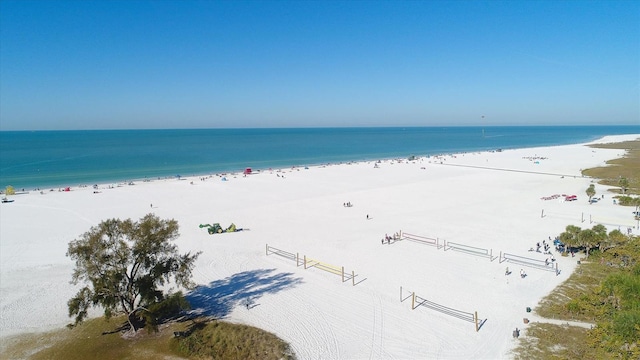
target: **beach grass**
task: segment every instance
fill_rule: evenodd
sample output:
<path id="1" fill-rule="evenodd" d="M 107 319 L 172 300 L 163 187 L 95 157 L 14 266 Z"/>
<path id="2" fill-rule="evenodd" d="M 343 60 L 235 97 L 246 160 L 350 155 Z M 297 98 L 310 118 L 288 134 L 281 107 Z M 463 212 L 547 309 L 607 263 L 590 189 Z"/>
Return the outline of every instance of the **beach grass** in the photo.
<path id="1" fill-rule="evenodd" d="M 150 333 L 143 329 L 132 336 L 117 331 L 124 319 L 116 318 L 108 321 L 101 317 L 86 321 L 71 329 L 62 329 L 44 333 L 20 335 L 7 339 L 0 354 L 1 359 L 53 359 L 78 360 L 90 358 L 97 360 L 118 359 L 225 359 L 295 359 L 288 345 L 274 335 L 254 327 L 224 322 L 203 320 L 172 322 L 162 325 L 157 333 Z M 175 337 L 178 332 L 183 336 Z"/>
<path id="2" fill-rule="evenodd" d="M 619 179 L 622 177 L 628 179 L 629 183 L 627 194 L 631 194 L 640 195 L 640 140 L 635 140 L 615 143 L 589 145 L 594 148 L 619 149 L 623 149 L 628 152 L 624 157 L 607 161 L 607 166 L 586 169 L 582 171 L 583 175 L 599 179 L 598 184 L 619 187 Z M 612 190 L 616 193 L 621 193 L 620 188 Z"/>
<path id="3" fill-rule="evenodd" d="M 286 343 L 272 334 L 251 326 L 234 324 L 215 320 L 210 322 L 193 323 L 186 331 L 188 335 L 174 340 L 180 354 L 190 357 L 202 358 L 261 360 L 295 359 L 294 355 Z"/>
<path id="4" fill-rule="evenodd" d="M 561 325 L 545 322 L 544 318 L 537 322 L 531 322 L 524 331 L 512 353 L 515 359 L 565 359 L 569 360 L 610 358 L 631 359 L 638 353 L 638 342 L 631 346 L 631 350 L 621 350 L 625 347 L 614 341 L 608 342 L 613 335 L 601 336 L 603 332 L 607 332 L 614 316 L 611 307 L 607 305 L 607 299 L 600 290 L 605 279 L 611 275 L 622 272 L 621 267 L 608 265 L 599 261 L 587 262 L 581 261 L 579 268 L 562 284 L 544 298 L 534 310 L 537 315 L 547 319 L 567 321 L 578 321 L 592 324 L 593 328 L 565 324 Z M 593 257 L 598 258 L 600 253 Z"/>
<path id="5" fill-rule="evenodd" d="M 587 346 L 588 340 L 588 329 L 583 327 L 566 325 L 562 325 L 540 322 L 534 322 L 529 325 L 514 351 L 514 359 L 577 359 L 594 358 L 594 349 Z M 571 312 L 567 306 L 569 302 L 595 290 L 608 273 L 598 264 L 581 261 L 581 264 L 569 278 L 541 301 L 534 311 L 538 315 L 548 319 L 556 319 L 572 321 L 596 322 L 592 313 L 576 312 Z"/>
<path id="6" fill-rule="evenodd" d="M 588 260 L 581 259 L 579 266 L 571 276 L 551 293 L 541 300 L 535 310 L 536 314 L 544 318 L 595 323 L 607 322 L 607 317 L 611 315 L 605 306 L 594 300 L 598 298 L 599 289 L 606 277 L 621 270 L 616 267 L 609 266 L 606 261 L 599 261 L 603 255 L 596 251 Z M 583 327 L 537 322 L 528 325 L 524 336 L 520 338 L 512 353 L 515 359 L 593 359 L 608 356 L 612 358 L 627 358 L 620 353 L 608 352 L 593 344 L 590 338 L 590 329 Z M 629 181 L 629 193 L 640 194 L 640 141 L 629 141 L 619 143 L 591 145 L 600 148 L 626 149 L 627 153 L 625 157 L 608 161 L 608 166 L 584 170 L 583 175 L 600 178 L 599 183 L 618 187 L 618 177 L 626 177 Z"/>
<path id="7" fill-rule="evenodd" d="M 606 265 L 603 265 L 596 262 L 586 262 L 582 260 L 580 265 L 569 277 L 566 281 L 554 289 L 554 291 L 541 300 L 538 306 L 535 310 L 537 314 L 545 318 L 575 321 L 588 322 L 592 323 L 598 320 L 593 313 L 580 311 L 576 311 L 566 305 L 573 299 L 577 299 L 594 291 L 609 274 L 610 272 Z"/>
<path id="8" fill-rule="evenodd" d="M 587 329 L 575 326 L 548 324 L 550 323 L 531 323 L 526 330 L 526 336 L 519 338 L 519 345 L 513 352 L 513 358 L 517 360 L 546 359 L 596 359 L 595 351 L 586 346 Z"/>

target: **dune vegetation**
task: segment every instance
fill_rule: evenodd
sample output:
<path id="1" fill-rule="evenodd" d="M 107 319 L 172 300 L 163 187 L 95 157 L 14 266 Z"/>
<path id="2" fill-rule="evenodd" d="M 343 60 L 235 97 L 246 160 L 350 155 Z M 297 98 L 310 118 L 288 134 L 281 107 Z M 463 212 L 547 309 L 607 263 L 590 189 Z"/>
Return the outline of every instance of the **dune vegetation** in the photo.
<path id="1" fill-rule="evenodd" d="M 582 252 L 579 268 L 562 284 L 542 300 L 534 311 L 539 315 L 548 319 L 585 322 L 593 324 L 590 328 L 539 322 L 529 324 L 524 336 L 520 337 L 513 355 L 517 359 L 640 359 L 640 272 L 640 241 L 637 237 L 624 235 L 621 231 L 615 230 L 586 247 L 578 241 L 573 245 Z M 599 184 L 614 186 L 626 185 L 628 189 L 612 189 L 621 206 L 637 207 L 638 197 L 631 194 L 640 194 L 640 141 L 630 141 L 621 143 L 593 145 L 600 148 L 627 149 L 627 154 L 624 158 L 608 161 L 609 166 L 583 170 L 584 175 L 600 178 Z M 577 230 L 576 234 L 586 231 L 570 225 L 560 237 L 572 238 L 570 232 Z"/>

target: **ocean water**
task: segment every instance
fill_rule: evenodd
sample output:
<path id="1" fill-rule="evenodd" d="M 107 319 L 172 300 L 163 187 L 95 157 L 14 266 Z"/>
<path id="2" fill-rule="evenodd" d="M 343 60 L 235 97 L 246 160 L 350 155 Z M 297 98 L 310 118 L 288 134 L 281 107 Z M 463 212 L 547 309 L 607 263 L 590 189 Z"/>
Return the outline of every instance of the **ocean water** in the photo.
<path id="1" fill-rule="evenodd" d="M 594 140 L 606 135 L 640 134 L 640 126 L 563 126 L 559 127 L 483 127 L 346 128 L 208 129 L 137 130 L 59 131 L 0 131 L 0 188 L 11 185 L 18 189 L 28 189 L 96 184 L 177 176 L 200 175 L 241 171 L 247 167 L 259 169 L 305 166 L 341 162 L 488 150 L 520 148 L 580 143 Z"/>

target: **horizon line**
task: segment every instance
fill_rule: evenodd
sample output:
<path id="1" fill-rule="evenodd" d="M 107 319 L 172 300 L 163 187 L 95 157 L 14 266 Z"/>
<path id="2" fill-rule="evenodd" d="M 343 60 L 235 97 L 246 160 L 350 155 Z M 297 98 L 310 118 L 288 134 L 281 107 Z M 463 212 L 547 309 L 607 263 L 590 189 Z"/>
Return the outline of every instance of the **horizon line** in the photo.
<path id="1" fill-rule="evenodd" d="M 494 128 L 517 127 L 551 127 L 555 128 L 564 127 L 640 127 L 640 124 L 577 124 L 571 125 L 567 124 L 551 125 L 535 124 L 537 125 L 442 125 L 429 125 L 419 126 L 415 125 L 407 126 L 302 126 L 298 127 L 286 126 L 262 127 L 194 127 L 174 128 L 170 127 L 164 128 L 97 128 L 93 129 L 89 128 L 69 129 L 0 129 L 0 132 L 20 132 L 77 131 L 149 131 L 172 130 L 249 130 L 308 129 L 394 129 L 392 128 L 401 129 L 436 128 L 460 128 L 464 127 L 471 128 Z"/>

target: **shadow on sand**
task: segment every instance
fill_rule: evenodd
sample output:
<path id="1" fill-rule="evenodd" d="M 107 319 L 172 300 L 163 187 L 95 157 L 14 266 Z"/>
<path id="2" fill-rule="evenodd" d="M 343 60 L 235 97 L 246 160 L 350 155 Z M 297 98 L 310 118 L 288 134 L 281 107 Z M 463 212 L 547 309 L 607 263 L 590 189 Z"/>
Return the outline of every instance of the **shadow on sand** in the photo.
<path id="1" fill-rule="evenodd" d="M 301 278 L 294 278 L 292 273 L 274 273 L 275 269 L 257 269 L 238 273 L 224 279 L 214 281 L 207 285 L 201 285 L 186 295 L 187 299 L 191 305 L 194 313 L 206 316 L 212 316 L 219 319 L 227 316 L 235 306 L 240 305 L 252 304 L 263 295 L 276 293 L 287 288 L 290 288 L 302 283 Z"/>

